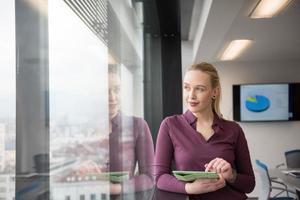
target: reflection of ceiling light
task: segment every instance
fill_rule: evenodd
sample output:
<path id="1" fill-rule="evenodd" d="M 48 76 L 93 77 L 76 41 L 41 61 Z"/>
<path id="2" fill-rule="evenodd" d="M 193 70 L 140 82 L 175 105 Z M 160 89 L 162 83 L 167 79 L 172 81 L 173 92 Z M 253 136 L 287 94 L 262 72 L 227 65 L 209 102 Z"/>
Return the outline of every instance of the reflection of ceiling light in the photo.
<path id="1" fill-rule="evenodd" d="M 230 42 L 230 43 L 225 50 L 221 56 L 220 60 L 232 60 L 239 56 L 247 47 L 251 44 L 252 40 L 234 40 Z"/>
<path id="2" fill-rule="evenodd" d="M 254 9 L 251 13 L 250 16 L 252 18 L 271 18 L 278 14 L 280 12 L 290 4 L 293 0 L 261 0 Z"/>
<path id="3" fill-rule="evenodd" d="M 42 14 L 46 16 L 48 15 L 48 4 L 47 2 L 49 1 L 41 0 L 26 0 L 25 3 L 26 1 L 29 5 Z"/>

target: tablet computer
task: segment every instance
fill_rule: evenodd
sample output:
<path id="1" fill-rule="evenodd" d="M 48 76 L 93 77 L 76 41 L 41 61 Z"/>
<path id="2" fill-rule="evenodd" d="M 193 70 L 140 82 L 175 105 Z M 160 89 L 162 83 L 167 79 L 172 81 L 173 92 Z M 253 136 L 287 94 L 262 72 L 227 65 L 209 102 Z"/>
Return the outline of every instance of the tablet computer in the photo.
<path id="1" fill-rule="evenodd" d="M 125 181 L 129 179 L 129 172 L 120 171 L 122 172 L 120 172 L 106 172 L 94 174 L 90 174 L 88 175 L 93 176 L 99 179 L 100 179 L 104 180 L 102 179 L 108 180 L 112 182 L 121 182 Z"/>
<path id="2" fill-rule="evenodd" d="M 174 176 L 179 180 L 184 181 L 193 181 L 197 179 L 218 179 L 219 177 L 219 176 L 216 172 L 212 172 L 196 171 L 173 171 Z"/>

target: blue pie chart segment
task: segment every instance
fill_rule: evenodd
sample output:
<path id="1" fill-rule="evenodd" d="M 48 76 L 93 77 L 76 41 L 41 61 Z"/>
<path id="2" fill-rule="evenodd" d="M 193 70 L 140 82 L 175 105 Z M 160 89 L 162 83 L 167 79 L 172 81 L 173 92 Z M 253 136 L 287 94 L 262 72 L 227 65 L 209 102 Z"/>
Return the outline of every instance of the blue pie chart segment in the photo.
<path id="1" fill-rule="evenodd" d="M 270 107 L 270 101 L 267 97 L 260 95 L 257 95 L 253 96 L 249 96 L 246 100 L 246 107 L 249 111 L 256 112 L 262 112 L 266 110 Z"/>

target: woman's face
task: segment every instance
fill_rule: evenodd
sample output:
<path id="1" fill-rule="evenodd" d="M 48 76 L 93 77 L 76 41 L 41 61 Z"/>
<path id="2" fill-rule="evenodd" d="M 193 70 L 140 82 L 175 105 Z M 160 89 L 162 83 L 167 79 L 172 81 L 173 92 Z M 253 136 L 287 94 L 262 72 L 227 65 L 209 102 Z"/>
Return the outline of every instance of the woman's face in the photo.
<path id="1" fill-rule="evenodd" d="M 191 70 L 186 73 L 184 79 L 184 83 L 183 88 L 184 92 L 184 100 L 188 109 L 192 112 L 195 113 L 206 111 L 209 109 L 211 109 L 212 101 L 213 96 L 217 96 L 218 92 L 218 88 L 212 88 L 210 75 L 206 73 L 199 70 Z"/>
<path id="2" fill-rule="evenodd" d="M 108 79 L 109 81 L 109 114 L 110 118 L 113 118 L 118 112 L 120 108 L 120 103 L 121 103 L 120 99 L 121 93 L 120 95 L 121 89 L 121 81 L 119 75 L 114 73 L 109 73 Z"/>

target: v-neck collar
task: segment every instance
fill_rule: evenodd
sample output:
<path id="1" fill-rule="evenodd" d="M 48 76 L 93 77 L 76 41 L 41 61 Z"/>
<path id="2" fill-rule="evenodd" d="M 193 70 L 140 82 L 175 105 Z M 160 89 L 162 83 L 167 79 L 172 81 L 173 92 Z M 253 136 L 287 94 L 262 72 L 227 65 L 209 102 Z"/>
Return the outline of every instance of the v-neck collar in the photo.
<path id="1" fill-rule="evenodd" d="M 202 134 L 197 131 L 196 127 L 197 121 L 197 117 L 189 110 L 187 110 L 183 115 L 183 116 L 186 120 L 190 126 L 196 133 L 200 135 L 200 136 L 205 142 L 209 142 L 212 137 L 217 133 L 219 133 L 222 128 L 223 130 L 223 119 L 221 119 L 218 115 L 214 114 L 214 118 L 212 126 L 212 128 L 214 132 L 212 136 L 206 140 Z"/>
<path id="2" fill-rule="evenodd" d="M 111 119 L 112 130 L 111 131 L 109 135 L 111 137 L 115 137 L 116 135 L 120 135 L 122 126 L 122 120 L 123 116 L 122 112 L 119 111 L 116 116 Z"/>

